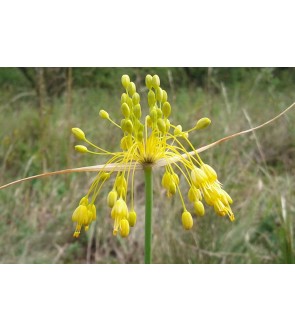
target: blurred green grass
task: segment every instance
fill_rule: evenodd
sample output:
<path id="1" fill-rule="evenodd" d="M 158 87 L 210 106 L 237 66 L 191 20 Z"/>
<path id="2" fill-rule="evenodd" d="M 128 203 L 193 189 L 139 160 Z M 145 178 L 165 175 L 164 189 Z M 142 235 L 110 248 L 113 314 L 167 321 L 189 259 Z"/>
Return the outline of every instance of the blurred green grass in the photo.
<path id="1" fill-rule="evenodd" d="M 154 187 L 153 263 L 294 263 L 293 235 L 295 207 L 294 199 L 295 159 L 294 111 L 286 116 L 253 134 L 247 134 L 202 153 L 201 158 L 215 168 L 224 187 L 234 200 L 233 208 L 236 218 L 234 223 L 217 216 L 208 208 L 203 218 L 198 218 L 191 232 L 183 231 L 181 223 L 182 208 L 178 197 L 167 199 L 161 185 L 161 170 L 155 172 Z M 144 202 L 142 177 L 138 174 L 135 183 L 135 203 L 139 221 L 127 239 L 112 237 L 112 221 L 105 205 L 108 187 L 101 192 L 97 205 L 98 217 L 88 233 L 83 232 L 78 240 L 72 237 L 74 226 L 71 220 L 72 213 L 80 199 L 87 191 L 94 174 L 82 173 L 57 176 L 25 183 L 0 191 L 0 263 L 142 263 L 144 252 Z M 76 154 L 73 148 L 76 143 L 70 132 L 70 127 L 81 127 L 92 141 L 109 150 L 119 150 L 120 132 L 98 117 L 98 111 L 102 108 L 110 112 L 115 119 L 120 119 L 120 75 L 116 80 L 117 89 L 106 89 L 98 87 L 74 88 L 72 94 L 71 117 L 66 116 L 67 103 L 66 94 L 46 105 L 45 121 L 41 124 L 35 98 L 31 96 L 19 99 L 12 103 L 8 103 L 15 92 L 10 89 L 2 89 L 0 97 L 0 180 L 2 184 L 24 177 L 40 173 L 45 169 L 49 171 L 103 163 L 104 160 L 97 157 Z M 212 87 L 208 89 L 190 84 L 178 88 L 166 79 L 167 86 L 161 85 L 167 90 L 172 106 L 172 121 L 188 128 L 198 119 L 204 116 L 211 118 L 212 124 L 208 129 L 189 136 L 195 147 L 199 147 L 230 134 L 250 127 L 249 120 L 253 126 L 260 124 L 273 117 L 294 102 L 294 84 L 281 86 L 267 76 L 270 72 L 261 70 L 257 75 L 247 77 L 244 81 L 229 86 L 212 77 Z M 143 85 L 137 89 L 142 91 L 141 98 L 146 99 Z M 187 190 L 181 180 L 181 188 Z"/>

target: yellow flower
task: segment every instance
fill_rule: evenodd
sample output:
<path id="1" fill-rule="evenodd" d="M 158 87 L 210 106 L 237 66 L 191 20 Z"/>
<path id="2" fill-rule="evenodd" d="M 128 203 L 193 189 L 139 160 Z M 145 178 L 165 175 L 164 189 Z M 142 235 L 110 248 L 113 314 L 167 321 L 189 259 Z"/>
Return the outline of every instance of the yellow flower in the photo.
<path id="1" fill-rule="evenodd" d="M 148 114 L 143 118 L 140 102 L 140 97 L 136 90 L 135 83 L 131 82 L 128 75 L 123 75 L 121 82 L 125 90 L 121 97 L 121 106 L 122 118 L 120 122 L 114 121 L 106 110 L 100 110 L 99 115 L 102 119 L 110 122 L 122 132 L 122 138 L 120 142 L 121 151 L 115 152 L 110 152 L 90 142 L 82 130 L 74 127 L 72 131 L 76 138 L 88 144 L 94 151 L 83 145 L 78 145 L 74 148 L 79 152 L 110 156 L 108 162 L 103 166 L 94 180 L 87 194 L 81 201 L 72 218 L 77 224 L 74 236 L 79 236 L 82 226 L 87 230 L 91 222 L 95 220 L 96 215 L 94 205 L 96 199 L 106 181 L 114 175 L 112 188 L 107 197 L 107 204 L 111 209 L 111 216 L 114 221 L 113 235 L 129 236 L 130 228 L 136 224 L 136 213 L 134 209 L 134 174 L 137 169 L 147 167 L 165 167 L 161 185 L 166 191 L 168 197 L 178 194 L 183 205 L 182 224 L 185 229 L 191 229 L 193 225 L 193 218 L 187 207 L 179 186 L 180 180 L 179 176 L 184 178 L 188 186 L 188 197 L 196 216 L 202 216 L 206 213 L 202 200 L 212 207 L 218 215 L 223 216 L 228 215 L 230 220 L 234 221 L 234 215 L 231 209 L 232 199 L 222 188 L 215 171 L 212 167 L 204 163 L 190 141 L 188 136 L 192 131 L 204 129 L 210 125 L 211 120 L 207 118 L 199 119 L 194 127 L 185 131 L 180 124 L 173 124 L 170 118 L 172 112 L 166 91 L 160 87 L 160 78 L 156 75 L 147 75 L 145 82 L 148 90 L 147 101 L 149 108 Z"/>

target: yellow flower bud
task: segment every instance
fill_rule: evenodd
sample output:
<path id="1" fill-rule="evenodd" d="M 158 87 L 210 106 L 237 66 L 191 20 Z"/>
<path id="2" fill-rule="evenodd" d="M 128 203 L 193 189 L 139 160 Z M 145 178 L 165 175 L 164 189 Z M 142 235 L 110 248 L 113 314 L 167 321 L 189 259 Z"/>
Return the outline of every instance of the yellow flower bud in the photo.
<path id="1" fill-rule="evenodd" d="M 171 175 L 170 173 L 166 171 L 163 176 L 162 179 L 162 185 L 165 189 L 169 190 L 169 188 L 171 181 Z"/>
<path id="2" fill-rule="evenodd" d="M 210 165 L 206 164 L 202 164 L 201 167 L 201 169 L 205 172 L 209 179 L 209 180 L 213 182 L 217 180 L 217 173 L 215 171 Z"/>
<path id="3" fill-rule="evenodd" d="M 79 205 L 75 210 L 73 213 L 72 217 L 72 221 L 75 222 L 80 223 L 78 224 L 84 225 L 88 220 L 88 211 L 86 206 L 84 205 Z"/>
<path id="4" fill-rule="evenodd" d="M 92 213 L 91 214 L 89 217 L 89 222 L 94 221 L 96 218 L 96 208 L 94 204 L 92 203 L 93 204 L 89 204 L 87 208 L 88 208 L 88 212 Z"/>
<path id="5" fill-rule="evenodd" d="M 170 128 L 170 121 L 167 119 L 165 119 L 166 128 L 166 132 L 169 132 Z"/>
<path id="6" fill-rule="evenodd" d="M 128 75 L 123 75 L 121 79 L 122 84 L 125 89 L 127 89 L 130 83 L 130 79 Z"/>
<path id="7" fill-rule="evenodd" d="M 140 104 L 138 104 L 134 106 L 133 111 L 136 118 L 139 119 L 141 118 L 141 108 Z"/>
<path id="8" fill-rule="evenodd" d="M 172 176 L 172 178 L 175 184 L 178 185 L 179 183 L 179 178 L 177 174 L 175 173 L 173 173 Z"/>
<path id="9" fill-rule="evenodd" d="M 152 121 L 152 122 L 156 122 L 157 120 L 157 112 L 156 108 L 152 108 L 150 111 L 150 117 Z"/>
<path id="10" fill-rule="evenodd" d="M 162 90 L 163 93 L 162 100 L 161 102 L 164 103 L 166 102 L 168 98 L 167 93 L 165 90 Z"/>
<path id="11" fill-rule="evenodd" d="M 148 114 L 146 117 L 146 122 L 148 127 L 152 127 L 152 124 L 153 122 L 150 116 Z"/>
<path id="12" fill-rule="evenodd" d="M 110 191 L 107 197 L 107 203 L 110 208 L 114 208 L 112 207 L 114 206 L 116 201 L 117 201 L 117 196 L 118 196 L 116 191 L 115 190 L 111 190 L 113 191 Z"/>
<path id="13" fill-rule="evenodd" d="M 175 182 L 170 182 L 168 191 L 170 195 L 168 196 L 174 195 L 176 192 L 176 188 L 177 190 Z"/>
<path id="14" fill-rule="evenodd" d="M 121 198 L 119 198 L 115 203 L 112 209 L 112 211 L 111 215 L 113 219 L 120 219 L 127 218 L 128 214 L 128 209 L 125 201 Z"/>
<path id="15" fill-rule="evenodd" d="M 86 146 L 80 145 L 76 145 L 75 148 L 75 150 L 81 153 L 86 153 L 88 150 Z"/>
<path id="16" fill-rule="evenodd" d="M 120 145 L 122 149 L 123 150 L 127 151 L 132 145 L 132 138 L 129 134 L 128 136 L 124 136 L 121 140 Z"/>
<path id="17" fill-rule="evenodd" d="M 171 107 L 170 103 L 166 101 L 166 103 L 165 101 L 162 107 L 162 109 L 164 117 L 168 118 L 170 116 L 171 112 Z"/>
<path id="18" fill-rule="evenodd" d="M 198 201 L 194 202 L 194 207 L 195 211 L 198 216 L 203 216 L 205 213 L 205 209 L 203 203 L 201 201 Z"/>
<path id="19" fill-rule="evenodd" d="M 148 74 L 145 79 L 145 82 L 148 89 L 151 89 L 152 87 L 152 76 Z"/>
<path id="20" fill-rule="evenodd" d="M 177 125 L 175 129 L 174 130 L 174 135 L 177 136 L 182 134 L 182 126 L 181 125 Z"/>
<path id="21" fill-rule="evenodd" d="M 72 132 L 75 136 L 77 138 L 81 140 L 85 140 L 85 135 L 83 131 L 79 128 L 72 128 Z"/>
<path id="22" fill-rule="evenodd" d="M 204 184 L 207 180 L 208 182 L 208 178 L 205 172 L 201 169 L 197 167 L 195 167 L 191 172 L 191 176 L 193 184 L 198 188 L 201 184 Z"/>
<path id="23" fill-rule="evenodd" d="M 128 105 L 126 104 L 128 103 L 124 103 L 121 105 L 121 109 L 123 114 L 126 118 L 129 118 L 130 114 L 130 109 Z"/>
<path id="24" fill-rule="evenodd" d="M 136 91 L 136 87 L 134 83 L 132 82 L 130 82 L 127 89 L 128 92 L 132 97 L 133 95 Z"/>
<path id="25" fill-rule="evenodd" d="M 133 129 L 133 125 L 131 121 L 132 120 L 128 120 L 126 121 L 125 122 L 124 127 L 124 131 L 125 131 L 130 134 L 132 133 Z"/>
<path id="26" fill-rule="evenodd" d="M 104 110 L 100 110 L 99 115 L 101 118 L 105 119 L 109 119 L 109 116 L 108 112 L 107 112 Z"/>
<path id="27" fill-rule="evenodd" d="M 79 205 L 83 205 L 87 206 L 88 204 L 88 200 L 87 196 L 83 196 L 85 197 L 82 197 L 79 203 Z"/>
<path id="28" fill-rule="evenodd" d="M 137 216 L 135 211 L 133 210 L 132 209 L 129 213 L 128 217 L 129 225 L 132 227 L 134 227 L 136 223 Z"/>
<path id="29" fill-rule="evenodd" d="M 151 108 L 152 107 L 155 105 L 156 101 L 156 99 L 154 91 L 150 90 L 148 93 L 148 104 Z"/>
<path id="30" fill-rule="evenodd" d="M 198 189 L 194 186 L 190 187 L 190 188 L 188 192 L 188 197 L 191 202 L 194 202 L 200 200 L 202 198 L 200 190 Z"/>
<path id="31" fill-rule="evenodd" d="M 208 118 L 201 118 L 201 119 L 197 121 L 197 123 L 195 127 L 197 130 L 201 129 L 205 129 L 207 127 L 211 124 L 211 120 Z"/>
<path id="32" fill-rule="evenodd" d="M 159 108 L 157 108 L 157 117 L 158 119 L 162 117 L 163 113 L 161 109 Z"/>
<path id="33" fill-rule="evenodd" d="M 110 177 L 110 173 L 106 172 L 101 172 L 99 176 L 100 180 L 105 181 L 109 179 Z"/>
<path id="34" fill-rule="evenodd" d="M 158 75 L 154 75 L 152 78 L 152 87 L 155 89 L 160 86 L 160 79 Z"/>
<path id="35" fill-rule="evenodd" d="M 143 139 L 143 131 L 138 131 L 137 135 L 136 136 L 137 139 L 140 143 Z"/>
<path id="36" fill-rule="evenodd" d="M 183 227 L 187 230 L 190 230 L 193 226 L 193 219 L 191 213 L 187 212 L 189 211 L 184 211 L 182 214 L 182 223 Z"/>
<path id="37" fill-rule="evenodd" d="M 120 235 L 123 237 L 127 237 L 129 235 L 130 229 L 128 220 L 124 218 L 120 222 Z"/>
<path id="38" fill-rule="evenodd" d="M 160 119 L 157 120 L 157 124 L 159 131 L 163 133 L 164 134 L 166 130 L 166 126 L 164 120 L 160 118 Z"/>
<path id="39" fill-rule="evenodd" d="M 125 93 L 124 92 L 121 96 L 121 104 L 125 103 L 123 102 L 127 103 L 128 97 L 129 96 Z"/>
<path id="40" fill-rule="evenodd" d="M 136 93 L 138 92 L 134 93 L 132 97 L 132 101 L 133 105 L 135 105 L 139 104 L 140 100 L 140 97 L 138 93 Z"/>
<path id="41" fill-rule="evenodd" d="M 156 90 L 156 100 L 160 102 L 162 101 L 163 95 L 163 91 L 159 86 Z"/>
<path id="42" fill-rule="evenodd" d="M 124 176 L 123 177 L 123 173 L 122 175 L 118 176 L 116 180 L 115 179 L 115 183 L 116 187 L 125 187 L 123 188 L 127 189 L 127 182 Z"/>

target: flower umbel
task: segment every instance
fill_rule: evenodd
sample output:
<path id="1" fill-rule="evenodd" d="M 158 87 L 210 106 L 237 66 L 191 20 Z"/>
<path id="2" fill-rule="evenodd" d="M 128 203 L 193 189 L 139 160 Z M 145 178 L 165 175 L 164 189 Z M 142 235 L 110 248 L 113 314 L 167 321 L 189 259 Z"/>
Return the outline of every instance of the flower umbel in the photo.
<path id="1" fill-rule="evenodd" d="M 128 75 L 123 75 L 121 81 L 125 91 L 121 97 L 121 103 L 122 119 L 119 123 L 115 122 L 105 110 L 101 110 L 99 114 L 102 119 L 110 122 L 122 131 L 122 138 L 120 142 L 121 151 L 115 152 L 110 152 L 97 146 L 88 140 L 82 130 L 74 127 L 72 131 L 76 138 L 86 143 L 93 151 L 83 145 L 78 145 L 74 148 L 81 153 L 89 153 L 99 155 L 106 155 L 110 157 L 108 161 L 97 174 L 85 197 L 82 198 L 79 205 L 73 214 L 72 219 L 76 224 L 75 237 L 79 236 L 82 226 L 87 231 L 90 224 L 96 219 L 95 202 L 105 182 L 114 176 L 112 188 L 107 197 L 107 203 L 111 210 L 111 216 L 114 221 L 113 234 L 119 234 L 123 237 L 128 237 L 131 227 L 136 225 L 136 213 L 134 207 L 134 174 L 139 165 L 143 168 L 161 166 L 166 167 L 162 179 L 162 185 L 166 192 L 168 197 L 178 194 L 183 207 L 182 222 L 184 228 L 188 230 L 193 227 L 193 218 L 187 207 L 179 185 L 181 176 L 188 183 L 188 198 L 196 215 L 202 217 L 205 213 L 205 208 L 203 202 L 213 207 L 218 216 L 228 216 L 230 220 L 234 222 L 234 215 L 231 209 L 232 199 L 222 187 L 213 168 L 202 161 L 189 139 L 189 134 L 196 130 L 201 130 L 210 125 L 211 120 L 207 118 L 199 119 L 193 128 L 184 131 L 180 124 L 173 124 L 170 119 L 171 113 L 171 106 L 168 100 L 167 92 L 160 87 L 160 78 L 156 75 L 147 75 L 145 81 L 148 91 L 147 98 L 149 113 L 143 118 L 140 101 L 140 96 L 136 91 L 136 86 L 130 79 Z M 110 165 L 114 165 L 110 171 Z"/>

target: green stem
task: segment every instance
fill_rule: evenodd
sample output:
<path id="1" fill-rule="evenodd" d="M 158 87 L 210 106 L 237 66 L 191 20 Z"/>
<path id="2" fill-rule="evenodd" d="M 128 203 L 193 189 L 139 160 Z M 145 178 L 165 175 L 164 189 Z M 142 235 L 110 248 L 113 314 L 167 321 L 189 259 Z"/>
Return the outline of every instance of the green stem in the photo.
<path id="1" fill-rule="evenodd" d="M 146 167 L 144 168 L 145 180 L 145 264 L 150 264 L 151 262 L 151 250 L 152 230 L 152 218 L 153 196 L 153 191 L 152 172 L 152 168 L 150 167 Z"/>

